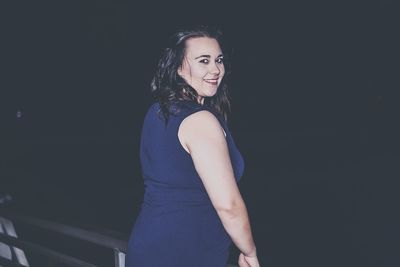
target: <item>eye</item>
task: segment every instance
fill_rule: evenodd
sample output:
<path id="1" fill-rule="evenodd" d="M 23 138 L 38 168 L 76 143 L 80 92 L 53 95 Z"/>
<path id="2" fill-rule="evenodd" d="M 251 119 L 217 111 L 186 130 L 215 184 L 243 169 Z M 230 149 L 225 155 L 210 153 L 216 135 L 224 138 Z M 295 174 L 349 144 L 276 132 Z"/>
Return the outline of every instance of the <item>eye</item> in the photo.
<path id="1" fill-rule="evenodd" d="M 209 60 L 205 58 L 205 59 L 200 60 L 199 62 L 201 63 L 208 64 L 209 62 Z"/>
<path id="2" fill-rule="evenodd" d="M 224 60 L 221 56 L 220 58 L 217 58 L 216 61 L 217 63 L 221 64 L 225 61 Z"/>

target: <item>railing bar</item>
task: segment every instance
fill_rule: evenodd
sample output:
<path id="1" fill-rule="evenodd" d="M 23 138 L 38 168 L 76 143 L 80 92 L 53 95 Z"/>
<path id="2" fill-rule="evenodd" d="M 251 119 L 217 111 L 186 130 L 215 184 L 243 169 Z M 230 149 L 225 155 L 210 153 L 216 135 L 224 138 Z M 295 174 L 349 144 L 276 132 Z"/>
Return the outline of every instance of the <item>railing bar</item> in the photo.
<path id="1" fill-rule="evenodd" d="M 122 252 L 117 249 L 114 249 L 115 265 L 115 267 L 125 267 L 125 253 Z"/>
<path id="2" fill-rule="evenodd" d="M 0 258 L 0 266 L 5 266 L 9 267 L 7 266 L 14 267 L 27 267 L 24 265 L 22 265 L 18 263 L 16 263 L 12 261 L 5 259 L 1 257 Z"/>
<path id="3" fill-rule="evenodd" d="M 7 244 L 33 251 L 46 256 L 57 260 L 75 267 L 97 267 L 97 266 L 79 259 L 60 253 L 33 243 L 9 236 L 3 235 L 5 234 L 0 234 L 0 241 L 1 241 Z"/>
<path id="4" fill-rule="evenodd" d="M 14 220 L 33 225 L 37 227 L 59 233 L 82 240 L 90 242 L 100 246 L 113 249 L 117 248 L 122 252 L 126 253 L 128 242 L 107 236 L 97 233 L 61 224 L 62 223 L 50 222 L 45 220 L 19 215 L 6 214 L 6 216 Z"/>

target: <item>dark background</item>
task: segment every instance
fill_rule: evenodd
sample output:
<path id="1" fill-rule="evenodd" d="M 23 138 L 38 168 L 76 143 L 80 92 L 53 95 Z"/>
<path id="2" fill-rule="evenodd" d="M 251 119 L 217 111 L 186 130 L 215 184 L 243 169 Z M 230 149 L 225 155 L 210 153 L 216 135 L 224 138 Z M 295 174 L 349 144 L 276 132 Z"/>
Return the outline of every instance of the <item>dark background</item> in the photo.
<path id="1" fill-rule="evenodd" d="M 400 260 L 398 255 L 400 235 L 398 206 L 400 199 L 398 193 L 400 168 L 398 115 L 399 63 L 398 56 L 399 6 L 392 0 L 331 2 L 277 1 L 262 4 L 209 2 L 205 1 L 174 3 L 169 2 L 140 4 L 129 1 L 2 1 L 0 8 L 1 45 L 0 118 L 0 192 L 13 195 L 12 208 L 22 213 L 67 223 L 115 230 L 128 234 L 137 215 L 143 192 L 139 161 L 139 138 L 143 117 L 152 100 L 149 91 L 149 84 L 166 38 L 178 27 L 194 23 L 218 24 L 224 31 L 233 54 L 232 116 L 229 123 L 237 144 L 245 159 L 246 169 L 240 188 L 249 210 L 260 259 L 264 266 L 399 266 Z"/>

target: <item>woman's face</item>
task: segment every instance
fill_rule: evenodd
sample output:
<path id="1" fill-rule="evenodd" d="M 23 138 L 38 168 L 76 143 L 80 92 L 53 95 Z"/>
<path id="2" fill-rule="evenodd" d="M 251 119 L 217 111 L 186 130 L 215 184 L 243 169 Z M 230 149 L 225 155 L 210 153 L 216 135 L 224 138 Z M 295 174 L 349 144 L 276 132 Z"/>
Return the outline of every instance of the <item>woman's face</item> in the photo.
<path id="1" fill-rule="evenodd" d="M 204 97 L 211 97 L 215 95 L 225 73 L 222 51 L 217 40 L 212 38 L 203 37 L 187 39 L 186 44 L 186 51 L 184 59 L 181 66 L 178 70 L 178 74 L 192 87 L 194 88 L 199 96 L 198 102 L 202 104 L 204 101 Z"/>

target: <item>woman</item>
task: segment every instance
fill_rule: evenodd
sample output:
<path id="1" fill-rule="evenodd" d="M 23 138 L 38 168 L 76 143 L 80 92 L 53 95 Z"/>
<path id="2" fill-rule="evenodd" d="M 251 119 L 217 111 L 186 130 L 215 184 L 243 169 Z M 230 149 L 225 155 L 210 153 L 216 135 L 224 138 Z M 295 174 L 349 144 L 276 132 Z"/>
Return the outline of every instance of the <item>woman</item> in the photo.
<path id="1" fill-rule="evenodd" d="M 243 160 L 235 145 L 226 123 L 229 104 L 226 80 L 228 72 L 221 46 L 221 34 L 206 27 L 199 27 L 193 29 L 180 31 L 173 35 L 169 47 L 165 49 L 152 83 L 152 92 L 157 101 L 150 108 L 146 115 L 142 131 L 140 154 L 145 187 L 144 201 L 130 238 L 126 262 L 126 266 L 151 267 L 165 266 L 178 267 L 226 267 L 229 249 L 232 240 L 240 250 L 239 266 L 259 266 L 246 207 L 238 189 L 237 183 L 242 175 L 244 167 Z"/>

